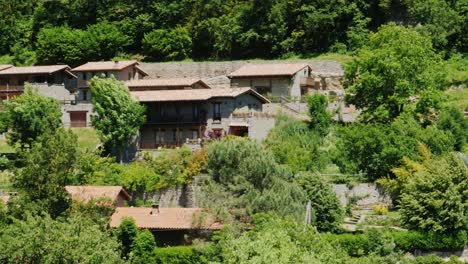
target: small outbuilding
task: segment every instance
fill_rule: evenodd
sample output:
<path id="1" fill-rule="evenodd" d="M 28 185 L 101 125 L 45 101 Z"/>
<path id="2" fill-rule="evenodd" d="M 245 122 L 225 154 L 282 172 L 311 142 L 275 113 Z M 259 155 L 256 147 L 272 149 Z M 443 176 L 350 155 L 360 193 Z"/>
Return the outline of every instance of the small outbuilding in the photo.
<path id="1" fill-rule="evenodd" d="M 177 245 L 190 243 L 189 237 L 200 237 L 210 233 L 213 231 L 222 229 L 223 225 L 217 221 L 215 217 L 206 210 L 201 208 L 159 208 L 159 206 L 153 206 L 152 208 L 134 207 L 117 207 L 110 220 L 110 226 L 114 228 L 118 228 L 124 218 L 133 218 L 137 227 L 150 230 L 154 234 L 159 245 Z"/>
<path id="2" fill-rule="evenodd" d="M 127 202 L 131 201 L 131 196 L 126 192 L 122 186 L 65 186 L 66 191 L 70 194 L 72 200 L 85 203 L 92 201 L 109 200 L 117 207 L 124 206 Z"/>

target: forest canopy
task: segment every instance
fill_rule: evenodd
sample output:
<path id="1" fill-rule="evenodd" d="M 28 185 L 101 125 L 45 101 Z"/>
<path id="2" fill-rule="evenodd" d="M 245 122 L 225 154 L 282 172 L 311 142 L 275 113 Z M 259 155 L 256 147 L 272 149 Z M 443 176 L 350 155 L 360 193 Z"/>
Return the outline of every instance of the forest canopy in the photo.
<path id="1" fill-rule="evenodd" d="M 135 57 L 153 61 L 192 59 L 196 60 L 213 59 L 278 58 L 304 56 L 326 52 L 352 52 L 367 42 L 368 34 L 384 24 L 391 22 L 407 26 L 413 26 L 421 33 L 430 37 L 434 47 L 439 51 L 463 53 L 467 51 L 467 27 L 466 1 L 424 0 L 409 1 L 405 0 L 390 1 L 336 0 L 327 1 L 245 0 L 241 1 L 199 0 L 183 0 L 179 1 L 161 0 L 154 1 L 142 0 L 129 1 L 121 0 L 87 1 L 81 0 L 40 1 L 22 0 L 18 1 L 0 0 L 0 63 L 27 64 L 64 63 L 74 66 L 90 60 L 107 60 L 117 57 L 122 58 Z"/>

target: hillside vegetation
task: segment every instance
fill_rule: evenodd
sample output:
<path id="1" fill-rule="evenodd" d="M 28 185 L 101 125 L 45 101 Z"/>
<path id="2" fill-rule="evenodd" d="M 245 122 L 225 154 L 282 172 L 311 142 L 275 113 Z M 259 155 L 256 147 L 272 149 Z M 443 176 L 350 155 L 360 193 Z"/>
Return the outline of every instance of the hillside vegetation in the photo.
<path id="1" fill-rule="evenodd" d="M 467 52 L 467 31 L 468 15 L 466 11 L 466 2 L 461 0 L 450 1 L 442 0 L 425 1 L 421 0 L 412 1 L 400 0 L 393 1 L 333 0 L 329 1 L 273 0 L 257 1 L 183 0 L 179 1 L 165 0 L 150 1 L 146 0 L 127 1 L 121 0 L 88 1 L 66 0 L 55 1 L 43 0 L 22 0 L 18 1 L 0 0 L 0 56 L 0 63 L 27 64 L 49 64 L 64 63 L 74 66 L 87 61 L 104 60 L 115 58 L 143 58 L 148 61 L 222 59 L 309 57 L 326 52 L 346 53 L 360 47 L 368 41 L 368 33 L 389 22 L 416 27 L 419 32 L 432 37 L 433 46 L 437 50 L 447 52 L 447 56 L 455 52 Z"/>

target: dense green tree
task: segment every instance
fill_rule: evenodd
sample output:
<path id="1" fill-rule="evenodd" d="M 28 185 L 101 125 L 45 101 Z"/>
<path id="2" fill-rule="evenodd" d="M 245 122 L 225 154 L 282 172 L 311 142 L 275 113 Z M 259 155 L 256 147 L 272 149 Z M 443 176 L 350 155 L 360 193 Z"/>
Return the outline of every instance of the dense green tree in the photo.
<path id="1" fill-rule="evenodd" d="M 402 165 L 402 159 L 405 157 L 415 160 L 419 159 L 418 149 L 419 143 L 423 143 L 427 145 L 433 153 L 441 154 L 453 150 L 454 146 L 454 141 L 443 131 L 431 126 L 424 129 L 414 120 L 412 116 L 406 114 L 399 117 L 396 121 L 391 124 L 365 124 L 357 123 L 339 128 L 337 132 L 337 155 L 335 162 L 343 172 L 354 173 L 362 172 L 367 174 L 368 180 L 373 180 L 392 174 L 391 170 Z"/>
<path id="2" fill-rule="evenodd" d="M 20 199 L 27 203 L 29 202 L 36 204 L 43 210 L 49 213 L 52 217 L 56 217 L 69 208 L 69 201 L 68 194 L 64 187 L 71 183 L 77 152 L 77 137 L 69 130 L 59 129 L 58 131 L 45 134 L 39 137 L 29 152 L 25 153 L 23 158 L 24 166 L 16 172 L 13 181 L 13 185 L 21 194 Z"/>
<path id="3" fill-rule="evenodd" d="M 133 241 L 131 248 L 132 259 L 132 263 L 147 263 L 150 261 L 153 252 L 156 247 L 155 239 L 152 233 L 147 229 L 139 231 Z"/>
<path id="4" fill-rule="evenodd" d="M 25 91 L 21 96 L 14 98 L 11 102 L 6 102 L 4 123 L 3 127 L 7 133 L 7 138 L 10 145 L 15 146 L 18 144 L 22 149 L 26 147 L 31 147 L 39 136 L 50 133 L 54 133 L 62 125 L 61 120 L 62 115 L 60 106 L 57 100 L 55 99 L 43 96 L 34 91 L 32 86 L 27 86 Z"/>
<path id="5" fill-rule="evenodd" d="M 439 55 L 434 52 L 430 38 L 420 34 L 411 28 L 391 24 L 380 27 L 378 33 L 372 33 L 365 47 L 359 50 L 358 56 L 346 69 L 345 86 L 349 92 L 347 102 L 355 105 L 362 110 L 361 119 L 373 122 L 389 122 L 399 116 L 412 101 L 427 102 L 422 99 L 445 88 L 447 77 Z"/>
<path id="6" fill-rule="evenodd" d="M 243 233 L 238 237 L 228 233 L 221 237 L 216 243 L 221 245 L 221 255 L 224 263 L 328 263 L 346 263 L 348 257 L 338 248 L 333 249 L 332 247 L 323 241 L 313 228 L 305 227 L 289 218 L 282 218 L 272 215 L 257 215 L 253 220 L 255 226 L 252 230 Z"/>
<path id="7" fill-rule="evenodd" d="M 126 85 L 122 82 L 117 80 L 113 77 L 105 79 L 94 77 L 89 84 L 92 95 L 92 103 L 96 114 L 92 118 L 93 125 L 99 132 L 102 141 L 109 147 L 118 149 L 119 159 L 122 162 L 125 147 L 129 145 L 131 140 L 138 132 L 140 127 L 143 123 L 145 118 L 144 114 L 145 108 L 132 98 Z"/>
<path id="8" fill-rule="evenodd" d="M 460 151 L 467 142 L 468 134 L 468 121 L 460 110 L 454 107 L 450 107 L 443 110 L 438 119 L 436 123 L 436 126 L 441 129 L 450 132 L 455 141 L 455 150 Z"/>
<path id="9" fill-rule="evenodd" d="M 118 250 L 118 243 L 105 231 L 88 219 L 80 217 L 75 217 L 64 220 L 54 220 L 47 216 L 33 216 L 26 214 L 24 220 L 14 220 L 13 223 L 3 228 L 0 234 L 0 245 L 2 249 L 0 253 L 0 262 L 5 263 L 117 263 L 122 263 Z"/>
<path id="10" fill-rule="evenodd" d="M 192 49 L 192 41 L 187 30 L 181 27 L 170 30 L 162 29 L 158 29 L 146 34 L 143 40 L 143 52 L 149 59 L 158 61 L 165 60 L 182 60 L 186 58 L 190 57 Z"/>
<path id="11" fill-rule="evenodd" d="M 451 232 L 464 231 L 468 230 L 468 206 L 466 202 L 468 199 L 468 168 L 461 158 L 454 154 L 446 157 L 435 159 L 430 162 L 425 163 L 424 169 L 415 173 L 413 177 L 408 178 L 408 182 L 403 189 L 400 200 L 400 210 L 402 222 L 408 227 L 413 229 L 443 233 Z"/>
<path id="12" fill-rule="evenodd" d="M 127 257 L 128 255 L 131 251 L 133 243 L 138 234 L 138 230 L 136 226 L 135 221 L 133 218 L 123 218 L 120 225 L 118 228 L 115 232 L 115 234 L 117 238 L 121 245 L 122 258 L 123 257 Z"/>
<path id="13" fill-rule="evenodd" d="M 43 0 L 33 1 L 16 1 L 0 0 L 0 54 L 10 54 L 15 60 L 18 55 L 22 56 L 21 63 L 31 63 L 34 61 L 23 57 L 29 53 L 21 50 L 32 51 L 36 46 L 46 47 L 44 37 L 38 42 L 38 34 L 45 29 L 66 26 L 84 31 L 88 28 L 105 23 L 115 25 L 128 39 L 123 48 L 123 53 L 130 54 L 149 52 L 142 45 L 146 35 L 156 31 L 169 33 L 185 27 L 190 34 L 183 33 L 181 37 L 171 36 L 170 39 L 181 39 L 184 47 L 193 47 L 190 57 L 195 59 L 212 58 L 210 59 L 270 58 L 287 57 L 297 55 L 307 56 L 311 54 L 330 51 L 337 52 L 352 51 L 366 44 L 369 32 L 389 22 L 415 26 L 417 31 L 430 36 L 435 48 L 447 51 L 466 52 L 466 42 L 467 31 L 465 25 L 468 18 L 465 1 L 461 0 L 448 1 L 444 0 L 415 0 L 411 1 L 401 0 L 390 1 L 336 0 L 329 1 L 275 0 L 256 1 L 184 0 L 180 1 L 158 0 L 127 1 L 123 0 L 107 1 L 66 0 L 56 1 Z M 153 37 L 150 44 L 158 49 L 170 46 L 174 52 L 181 46 L 171 41 L 158 45 L 161 40 Z M 85 50 L 76 49 L 70 50 L 82 61 L 97 59 L 89 56 Z M 115 39 L 116 34 L 105 34 L 107 40 Z M 76 61 L 60 59 L 60 61 L 74 65 Z M 43 62 L 45 52 L 41 51 L 39 62 Z M 161 60 L 150 55 L 148 60 Z M 189 38 L 192 44 L 185 46 Z M 20 48 L 12 49 L 16 45 Z"/>
<path id="14" fill-rule="evenodd" d="M 407 1 L 408 12 L 410 21 L 415 25 L 419 24 L 420 26 L 416 29 L 422 33 L 426 33 L 431 36 L 435 47 L 440 48 L 447 48 L 449 40 L 459 34 L 462 26 L 461 16 L 462 14 L 456 11 L 456 2 L 463 2 L 461 1 L 431 0 L 414 0 L 412 1 Z"/>
<path id="15" fill-rule="evenodd" d="M 309 128 L 323 136 L 325 136 L 329 133 L 329 129 L 332 123 L 331 114 L 327 112 L 328 102 L 327 98 L 323 95 L 315 94 L 307 98 L 307 102 L 309 109 L 309 115 L 311 119 L 309 123 Z"/>
<path id="16" fill-rule="evenodd" d="M 305 196 L 303 190 L 293 180 L 294 175 L 289 168 L 279 165 L 275 161 L 271 152 L 262 148 L 260 144 L 244 138 L 225 138 L 218 141 L 211 143 L 208 148 L 208 167 L 210 171 L 212 182 L 206 189 L 206 200 L 209 201 L 216 199 L 219 205 L 229 208 L 246 208 L 249 213 L 254 213 L 268 211 L 273 211 L 281 215 L 290 215 L 300 219 L 303 215 L 305 203 Z"/>
<path id="17" fill-rule="evenodd" d="M 309 129 L 306 122 L 295 120 L 286 116 L 281 116 L 276 119 L 275 127 L 269 131 L 268 137 L 265 141 L 265 147 L 273 152 L 275 160 L 280 164 L 288 165 L 294 172 L 305 171 L 320 171 L 327 163 L 326 153 L 321 149 L 323 138 L 319 135 Z"/>
<path id="18" fill-rule="evenodd" d="M 311 218 L 312 220 L 312 225 L 316 226 L 318 231 L 336 231 L 340 229 L 340 225 L 344 217 L 344 211 L 339 201 L 337 196 L 333 190 L 331 185 L 327 183 L 319 175 L 307 174 L 303 174 L 298 181 L 307 194 L 307 199 L 311 202 L 312 214 Z"/>
<path id="19" fill-rule="evenodd" d="M 62 27 L 44 28 L 38 33 L 36 45 L 37 57 L 39 63 L 44 64 L 50 64 L 65 63 L 73 66 L 86 62 L 86 51 L 84 48 L 84 42 L 85 34 L 82 30 L 72 29 L 66 26 L 60 26 Z"/>
<path id="20" fill-rule="evenodd" d="M 130 39 L 120 31 L 118 27 L 106 21 L 104 21 L 93 25 L 89 26 L 85 32 L 83 43 L 84 50 L 86 50 L 87 60 L 110 60 L 120 52 L 124 50 L 126 46 L 130 46 L 132 44 Z"/>

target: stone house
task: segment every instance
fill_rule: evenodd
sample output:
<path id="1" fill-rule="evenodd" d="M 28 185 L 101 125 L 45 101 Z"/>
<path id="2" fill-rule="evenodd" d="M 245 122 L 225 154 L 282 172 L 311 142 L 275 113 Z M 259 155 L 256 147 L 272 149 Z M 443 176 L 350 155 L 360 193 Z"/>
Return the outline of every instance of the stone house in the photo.
<path id="1" fill-rule="evenodd" d="M 133 218 L 137 227 L 142 229 L 146 229 L 152 232 L 156 239 L 158 246 L 180 245 L 187 244 L 191 244 L 191 240 L 223 228 L 223 224 L 217 220 L 209 211 L 202 208 L 160 208 L 156 205 L 151 208 L 137 207 L 117 207 L 110 219 L 110 227 L 114 228 L 118 228 L 124 218 Z"/>
<path id="2" fill-rule="evenodd" d="M 8 100 L 22 94 L 24 91 L 25 84 L 29 83 L 37 88 L 38 92 L 46 96 L 53 97 L 62 102 L 68 101 L 72 98 L 71 93 L 76 85 L 77 77 L 71 71 L 70 67 L 66 65 L 31 66 L 23 67 L 17 67 L 9 65 L 0 65 L 0 100 Z"/>
<path id="3" fill-rule="evenodd" d="M 91 94 L 88 85 L 88 81 L 92 79 L 95 76 L 101 76 L 108 77 L 113 76 L 118 80 L 126 81 L 141 79 L 148 74 L 140 68 L 137 60 L 130 60 L 128 61 L 112 61 L 88 62 L 71 70 L 77 77 L 76 91 L 74 104 L 70 106 L 65 111 L 69 113 L 63 123 L 72 127 L 85 127 L 91 125 L 90 119 L 93 112 L 91 101 Z"/>
<path id="4" fill-rule="evenodd" d="M 183 89 L 175 89 L 131 90 L 131 95 L 147 107 L 146 122 L 140 130 L 140 149 L 156 149 L 160 147 L 170 147 L 179 146 L 185 143 L 194 143 L 198 144 L 203 140 L 211 140 L 229 134 L 260 139 L 265 136 L 269 128 L 274 127 L 274 120 L 270 118 L 265 118 L 261 115 L 262 109 L 262 104 L 270 102 L 266 98 L 248 87 L 243 88 L 221 89 L 200 88 L 196 89 L 189 88 Z"/>
<path id="5" fill-rule="evenodd" d="M 86 122 L 72 118 L 81 115 L 83 106 L 77 105 L 75 98 L 77 83 L 77 76 L 71 72 L 70 66 L 64 65 L 34 66 L 22 67 L 16 67 L 9 65 L 4 65 L 0 67 L 0 100 L 8 100 L 22 94 L 26 83 L 32 84 L 36 90 L 42 95 L 54 98 L 58 100 L 61 106 L 62 113 L 62 121 L 65 126 L 86 126 Z"/>
<path id="6" fill-rule="evenodd" d="M 290 99 L 299 99 L 313 88 L 314 84 L 314 80 L 311 75 L 312 69 L 307 63 L 268 63 L 263 64 L 255 63 L 248 63 L 228 75 L 231 83 L 231 87 L 249 87 L 261 94 L 270 98 L 277 100 L 281 98 Z"/>

